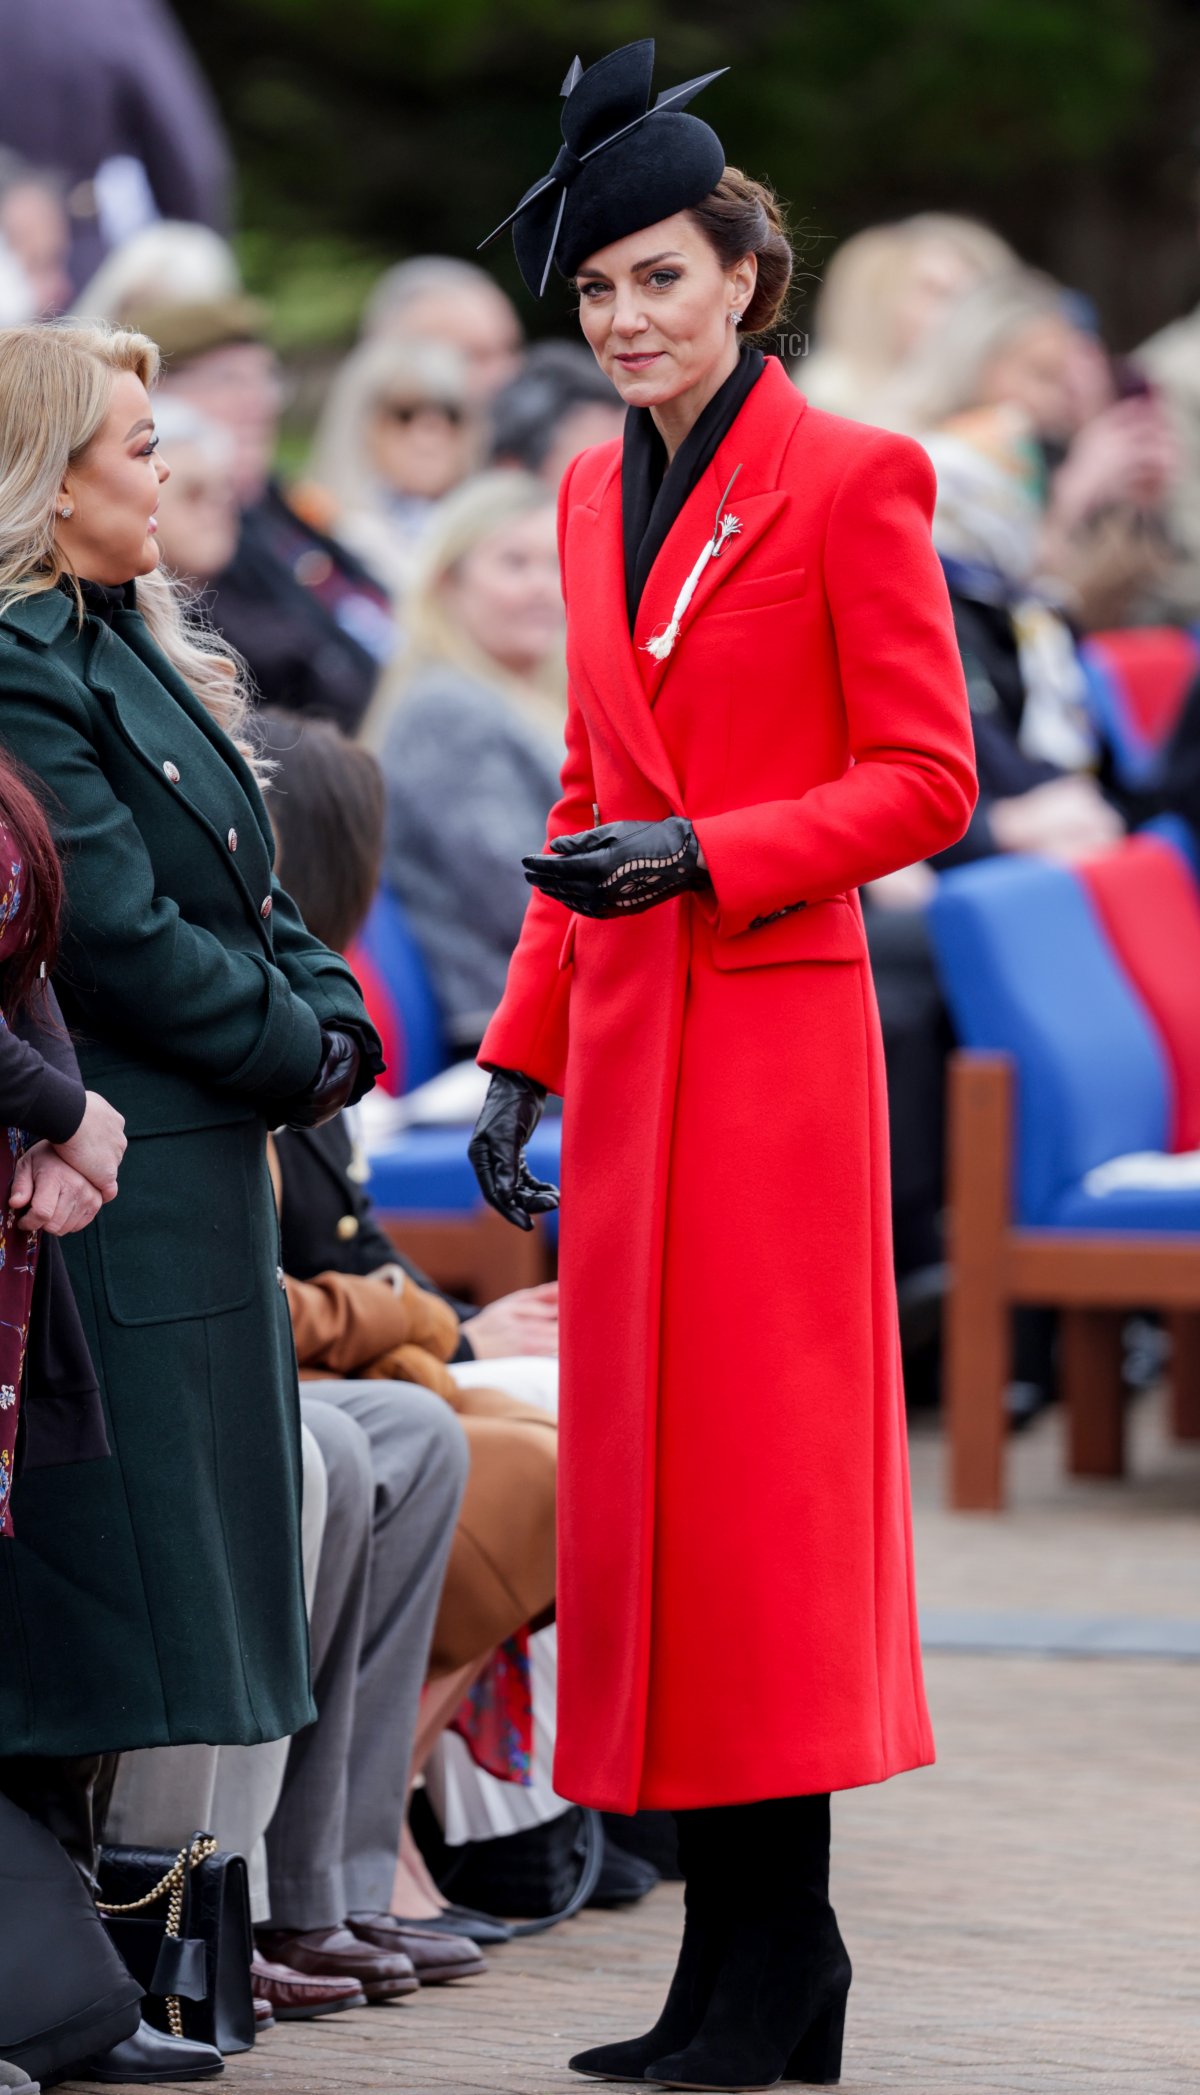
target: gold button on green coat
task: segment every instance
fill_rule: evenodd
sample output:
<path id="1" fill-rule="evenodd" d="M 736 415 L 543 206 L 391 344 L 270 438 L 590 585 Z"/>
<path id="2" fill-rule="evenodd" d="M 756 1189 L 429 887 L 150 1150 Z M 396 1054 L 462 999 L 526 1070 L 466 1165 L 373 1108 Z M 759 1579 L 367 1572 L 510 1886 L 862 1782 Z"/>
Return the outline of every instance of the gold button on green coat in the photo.
<path id="1" fill-rule="evenodd" d="M 266 1161 L 267 1130 L 318 1072 L 322 1025 L 371 1026 L 346 964 L 313 939 L 274 877 L 271 827 L 252 771 L 155 646 L 137 610 L 79 624 L 67 596 L 53 589 L 0 615 L 0 742 L 39 780 L 63 853 L 67 908 L 55 983 L 87 1083 L 125 1114 L 128 1143 L 115 1200 L 63 1248 L 105 1400 L 110 1458 L 18 1473 L 12 1498 L 16 1535 L 0 1554 L 0 1754 L 78 1755 L 184 1742 L 247 1743 L 289 1735 L 312 1720 L 301 1562 L 298 1386 L 287 1301 L 277 1281 L 278 1225 Z"/>

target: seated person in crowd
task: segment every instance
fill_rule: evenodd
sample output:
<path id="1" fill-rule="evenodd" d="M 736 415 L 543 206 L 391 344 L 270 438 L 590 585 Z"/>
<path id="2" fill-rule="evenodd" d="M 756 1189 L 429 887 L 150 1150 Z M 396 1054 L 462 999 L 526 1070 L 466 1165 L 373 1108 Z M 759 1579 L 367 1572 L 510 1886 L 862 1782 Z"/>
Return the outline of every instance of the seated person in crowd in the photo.
<path id="1" fill-rule="evenodd" d="M 1080 632 L 1127 622 L 1166 560 L 1166 504 L 1179 450 L 1162 404 L 1146 386 L 1120 398 L 1129 377 L 1106 352 L 1085 301 L 1035 271 L 1018 268 L 976 284 L 953 300 L 894 375 L 878 417 L 889 426 L 904 428 L 922 438 L 978 410 L 1018 410 L 1039 466 L 1039 524 L 1031 574 L 1068 612 Z"/>
<path id="2" fill-rule="evenodd" d="M 520 1290 L 481 1308 L 446 1295 L 393 1245 L 378 1221 L 366 1184 L 364 1159 L 352 1136 L 350 1116 L 338 1115 L 318 1129 L 278 1129 L 273 1140 L 279 1168 L 283 1259 L 287 1274 L 302 1282 L 332 1270 L 351 1275 L 383 1274 L 394 1285 L 403 1274 L 453 1312 L 456 1327 L 449 1362 L 453 1367 L 483 1360 L 494 1366 L 499 1386 L 554 1406 L 557 1395 L 557 1282 Z M 363 750 L 350 751 L 331 727 L 266 709 L 261 716 L 269 756 L 276 767 L 272 814 L 281 855 L 287 855 L 300 891 L 300 911 L 349 944 L 365 915 L 376 877 L 383 804 L 379 769 Z M 524 1380 L 512 1373 L 517 1362 L 524 1368 Z"/>
<path id="3" fill-rule="evenodd" d="M 554 1594 L 557 1340 L 557 1289 L 530 1290 L 475 1316 L 449 1301 L 391 1248 L 348 1166 L 349 1143 L 344 1127 L 333 1121 L 314 1144 L 293 1144 L 291 1129 L 276 1136 L 287 1287 L 301 1369 L 305 1417 L 324 1398 L 345 1406 L 349 1384 L 318 1377 L 360 1377 L 357 1400 L 384 1424 L 407 1383 L 420 1383 L 456 1415 L 467 1440 L 470 1464 L 433 1633 L 428 1667 L 441 1717 L 423 1724 L 422 1756 L 454 1711 L 480 1662 L 548 1609 Z M 375 760 L 324 725 L 270 715 L 267 742 L 276 765 L 271 802 L 280 851 L 301 891 L 300 909 L 342 949 L 359 929 L 377 880 L 383 829 L 383 786 Z M 402 1911 L 438 1918 L 438 1902 L 410 1869 L 397 1878 Z M 325 1946 L 272 1935 L 266 1947 L 289 1964 L 324 1957 Z M 497 1356 L 508 1346 L 520 1357 L 472 1366 L 490 1345 Z M 272 1861 L 281 1839 L 279 1814 L 267 1842 Z M 462 1337 L 478 1330 L 478 1353 Z M 293 1272 L 293 1251 L 307 1278 Z"/>
<path id="4" fill-rule="evenodd" d="M 1005 851 L 1038 852 L 1069 860 L 1106 848 L 1124 834 L 1124 818 L 1097 778 L 1103 756 L 1086 710 L 1084 681 L 1072 630 L 1055 599 L 1033 578 L 1043 516 L 1043 474 L 1028 414 L 1012 403 L 955 415 L 923 439 L 939 475 L 933 534 L 947 579 L 972 713 L 980 796 L 965 837 L 936 861 L 937 868 Z M 931 957 L 923 911 L 936 871 L 916 864 L 865 890 L 867 932 L 880 1009 L 889 1086 L 894 1240 L 904 1336 L 915 1343 L 925 1323 L 935 1327 L 942 1244 L 944 1074 L 951 1037 Z"/>
<path id="5" fill-rule="evenodd" d="M 64 186 L 57 175 L 29 164 L 19 155 L 0 145 L 0 239 L 21 266 L 30 288 L 35 318 L 49 318 L 61 313 L 69 302 L 72 286 L 69 272 L 70 232 Z"/>
<path id="6" fill-rule="evenodd" d="M 860 228 L 837 247 L 822 268 L 811 305 L 815 345 L 797 376 L 808 401 L 824 410 L 871 424 L 885 419 L 879 406 L 894 378 L 962 291 L 1016 267 L 1017 257 L 1000 235 L 977 220 L 939 212 L 924 212 L 902 220 Z"/>
<path id="7" fill-rule="evenodd" d="M 454 255 L 413 256 L 383 272 L 367 298 L 362 321 L 363 339 L 421 340 L 455 348 L 466 361 L 471 400 L 481 408 L 518 372 L 523 343 L 522 323 L 514 305 L 486 267 Z"/>
<path id="8" fill-rule="evenodd" d="M 240 522 L 234 473 L 235 441 L 227 430 L 182 399 L 164 397 L 156 401 L 156 430 L 172 471 L 161 489 L 158 516 L 158 536 L 164 562 L 192 597 L 206 600 L 212 584 L 233 558 L 238 541 Z"/>
<path id="9" fill-rule="evenodd" d="M 364 733 L 381 758 L 388 793 L 384 879 L 400 898 L 429 970 L 452 1047 L 461 1055 L 472 1054 L 500 997 L 529 894 L 520 859 L 544 837 L 546 817 L 557 795 L 564 721 L 563 620 L 553 493 L 541 482 L 516 472 L 491 472 L 466 483 L 442 505 L 427 532 L 407 608 L 408 660 L 383 686 Z"/>
<path id="10" fill-rule="evenodd" d="M 1037 585 L 1035 566 L 1043 511 L 1040 467 L 1028 420 L 1016 406 L 999 406 L 957 416 L 923 439 L 939 475 L 933 534 L 949 587 L 972 713 L 981 796 L 966 836 L 940 864 L 1006 851 L 1037 852 L 1071 861 L 1117 842 L 1125 830 L 1124 816 L 1099 780 L 1105 755 L 1087 711 L 1086 686 L 1072 629 L 1052 594 Z"/>
<path id="11" fill-rule="evenodd" d="M 128 235 L 110 250 L 76 298 L 73 309 L 78 316 L 127 326 L 131 316 L 152 307 L 227 299 L 241 294 L 243 286 L 237 259 L 230 243 L 208 225 L 183 219 L 156 219 Z"/>
<path id="12" fill-rule="evenodd" d="M 497 394 L 491 404 L 490 465 L 516 468 L 537 476 L 555 493 L 567 467 L 583 449 L 622 436 L 625 408 L 610 380 L 601 372 L 592 353 L 580 343 L 550 340 L 533 345 L 525 355 L 520 371 Z"/>
<path id="13" fill-rule="evenodd" d="M 233 557 L 210 582 L 208 597 L 214 623 L 246 661 L 262 700 L 336 721 L 348 733 L 359 725 L 395 639 L 386 590 L 343 546 L 298 516 L 272 470 L 285 391 L 278 361 L 266 338 L 266 315 L 256 302 L 241 296 L 192 304 L 165 305 L 136 315 L 136 325 L 158 343 L 167 361 L 158 399 L 184 402 L 227 431 L 234 443 L 232 466 L 241 522 Z"/>
<path id="14" fill-rule="evenodd" d="M 292 500 L 320 528 L 327 529 L 387 585 L 397 611 L 408 593 L 420 534 L 440 500 L 463 481 L 478 462 L 481 416 L 469 397 L 467 362 L 452 345 L 386 337 L 360 345 L 342 364 L 333 381 L 314 436 L 308 479 Z"/>
<path id="15" fill-rule="evenodd" d="M 557 1407 L 558 1284 L 523 1289 L 481 1308 L 453 1301 L 392 1245 L 380 1225 L 365 1185 L 366 1170 L 345 1117 L 316 1130 L 280 1130 L 275 1138 L 282 1182 L 281 1223 L 284 1264 L 290 1274 L 332 1287 L 334 1275 L 375 1275 L 403 1288 L 405 1275 L 441 1309 L 441 1367 L 427 1361 L 447 1401 L 456 1405 L 472 1448 L 472 1470 L 442 1611 L 449 1622 L 473 1618 L 476 1607 L 461 1604 L 463 1566 L 470 1570 L 476 1543 L 512 1566 L 508 1576 L 521 1592 L 538 1557 L 536 1537 L 547 1485 L 545 1433 L 536 1424 L 537 1412 L 553 1416 Z M 304 893 L 300 907 L 341 936 L 362 916 L 374 864 L 370 851 L 345 853 L 344 836 L 378 840 L 382 813 L 378 770 L 322 724 L 297 722 L 269 712 L 263 716 L 278 772 L 272 811 L 278 835 Z M 456 1816 L 498 1832 L 542 1823 L 564 1811 L 550 1780 L 555 1720 L 556 1632 L 551 1625 L 531 1638 L 528 1662 L 537 1745 L 514 1783 L 510 1771 L 480 1759 L 475 1743 L 438 1735 L 437 1708 L 424 1719 L 422 1754 L 432 1744 L 440 1796 L 454 1795 Z M 397 1912 L 442 1925 L 445 1903 L 430 1880 L 410 1839 L 406 1841 L 393 1904 Z M 502 1535 L 477 1527 L 490 1473 L 501 1487 L 492 1502 L 503 1523 Z M 474 1390 L 505 1392 L 521 1408 L 498 1417 L 493 1395 L 483 1397 L 489 1415 L 470 1414 Z M 607 1858 L 601 1883 L 612 1892 L 621 1857 Z M 485 1607 L 481 1631 L 503 1619 Z"/>

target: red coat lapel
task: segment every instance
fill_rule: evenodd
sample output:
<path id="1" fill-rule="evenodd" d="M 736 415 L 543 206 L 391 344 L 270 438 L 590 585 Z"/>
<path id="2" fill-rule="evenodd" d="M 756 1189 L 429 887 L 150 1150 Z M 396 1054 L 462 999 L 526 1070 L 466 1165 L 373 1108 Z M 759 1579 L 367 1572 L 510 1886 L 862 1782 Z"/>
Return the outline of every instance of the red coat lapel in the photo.
<path id="1" fill-rule="evenodd" d="M 705 566 L 684 618 L 682 631 L 701 615 L 725 582 L 750 557 L 792 497 L 777 486 L 784 450 L 807 406 L 776 359 L 772 359 L 673 524 L 646 581 L 631 641 L 626 612 L 619 447 L 611 457 L 587 499 L 572 509 L 568 522 L 566 565 L 569 652 L 571 675 L 587 681 L 633 763 L 679 812 L 679 785 L 653 715 L 653 705 L 674 661 L 674 653 L 659 661 L 644 644 L 669 624 L 678 595 L 721 515 L 731 510 L 742 527 Z M 737 466 L 741 469 L 725 500 L 727 486 Z"/>
<path id="2" fill-rule="evenodd" d="M 584 682 L 607 716 L 617 738 L 632 763 L 663 796 L 675 813 L 683 812 L 678 782 L 642 686 L 627 623 L 618 451 L 613 473 L 596 506 L 584 505 L 573 511 L 568 522 L 566 560 L 568 619 L 568 670 L 576 684 Z"/>
<path id="3" fill-rule="evenodd" d="M 729 477 L 720 473 L 723 445 L 684 506 L 650 572 L 638 610 L 635 636 L 637 661 L 646 697 L 652 707 L 675 659 L 675 650 L 662 659 L 648 651 L 648 640 L 668 628 L 678 596 L 705 546 L 711 539 L 718 515 L 733 514 L 741 527 L 706 564 L 681 620 L 680 633 L 693 623 L 792 498 L 786 491 L 774 490 L 737 496 L 746 473 L 740 475 L 727 503 L 719 501 Z"/>

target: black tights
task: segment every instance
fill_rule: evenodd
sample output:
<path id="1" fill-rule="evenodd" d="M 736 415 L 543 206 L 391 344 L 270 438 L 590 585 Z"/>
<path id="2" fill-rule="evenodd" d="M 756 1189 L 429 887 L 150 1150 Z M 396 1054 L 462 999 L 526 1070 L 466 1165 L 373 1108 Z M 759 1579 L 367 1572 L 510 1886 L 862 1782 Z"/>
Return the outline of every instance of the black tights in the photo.
<path id="1" fill-rule="evenodd" d="M 815 1899 L 828 1899 L 830 1835 L 830 1794 L 818 1793 L 729 1806 L 707 1807 L 675 1812 L 681 1866 L 691 1901 L 695 1898 L 755 1906 L 760 1912 L 791 1907 L 803 1886 Z"/>

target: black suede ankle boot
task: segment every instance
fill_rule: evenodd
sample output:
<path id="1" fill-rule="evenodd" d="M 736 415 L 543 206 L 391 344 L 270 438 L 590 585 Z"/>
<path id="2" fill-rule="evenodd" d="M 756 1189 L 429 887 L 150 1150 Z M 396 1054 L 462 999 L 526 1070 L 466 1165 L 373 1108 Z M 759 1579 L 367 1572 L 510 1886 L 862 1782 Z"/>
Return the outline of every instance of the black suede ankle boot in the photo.
<path id="1" fill-rule="evenodd" d="M 731 1932 L 704 2019 L 690 2043 L 647 2064 L 645 2080 L 664 2086 L 731 2092 L 772 2088 L 782 2080 L 829 2086 L 840 2078 L 842 2038 L 852 1968 L 828 1900 L 829 1798 L 813 1796 L 742 1807 L 744 1868 L 751 1895 L 748 1914 Z"/>
<path id="2" fill-rule="evenodd" d="M 647 2066 L 665 2053 L 686 2047 L 697 2033 L 709 2004 L 730 1931 L 733 1896 L 722 1851 L 725 1813 L 694 1810 L 675 1814 L 678 1827 L 680 1864 L 685 1880 L 685 1928 L 679 1958 L 663 2009 L 654 2027 L 643 2036 L 599 2046 L 575 2055 L 568 2063 L 573 2071 L 598 2078 L 643 2083 Z"/>

